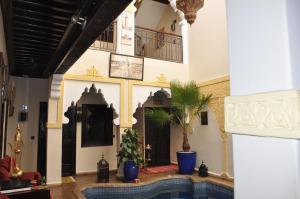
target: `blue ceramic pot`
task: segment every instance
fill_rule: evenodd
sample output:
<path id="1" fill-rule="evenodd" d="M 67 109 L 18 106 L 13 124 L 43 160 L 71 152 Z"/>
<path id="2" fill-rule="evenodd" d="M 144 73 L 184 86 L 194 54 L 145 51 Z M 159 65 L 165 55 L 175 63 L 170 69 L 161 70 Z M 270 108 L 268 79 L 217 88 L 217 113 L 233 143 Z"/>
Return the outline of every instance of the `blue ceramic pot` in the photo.
<path id="1" fill-rule="evenodd" d="M 177 159 L 179 167 L 179 173 L 182 174 L 186 174 L 191 175 L 193 172 L 195 167 L 196 161 L 196 152 L 194 151 L 189 152 L 179 151 L 181 152 L 177 152 Z"/>
<path id="2" fill-rule="evenodd" d="M 125 181 L 132 181 L 138 177 L 139 171 L 139 167 L 133 162 L 135 161 L 127 161 L 124 166 L 124 177 Z"/>

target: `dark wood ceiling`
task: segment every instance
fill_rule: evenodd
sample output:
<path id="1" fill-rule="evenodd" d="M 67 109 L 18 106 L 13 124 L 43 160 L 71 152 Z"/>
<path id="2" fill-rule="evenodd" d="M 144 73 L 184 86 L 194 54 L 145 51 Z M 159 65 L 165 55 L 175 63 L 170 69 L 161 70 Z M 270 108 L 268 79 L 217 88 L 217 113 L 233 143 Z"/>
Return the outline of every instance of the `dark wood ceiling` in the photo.
<path id="1" fill-rule="evenodd" d="M 54 73 L 64 73 L 82 54 L 114 19 L 124 10 L 131 0 L 1 0 L 1 6 L 4 17 L 5 31 L 10 71 L 11 75 L 45 78 Z M 84 27 L 75 21 L 76 18 L 86 18 L 86 26 Z"/>

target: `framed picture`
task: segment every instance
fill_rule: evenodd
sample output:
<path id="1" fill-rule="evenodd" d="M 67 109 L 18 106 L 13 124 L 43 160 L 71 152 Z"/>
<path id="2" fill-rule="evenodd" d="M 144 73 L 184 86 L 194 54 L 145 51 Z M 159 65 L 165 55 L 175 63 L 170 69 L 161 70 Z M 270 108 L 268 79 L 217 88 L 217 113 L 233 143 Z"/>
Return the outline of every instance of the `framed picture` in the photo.
<path id="1" fill-rule="evenodd" d="M 142 57 L 137 57 L 133 56 L 123 55 L 111 53 L 110 58 L 109 77 L 118 78 L 130 79 L 135 80 L 143 80 L 144 60 Z"/>

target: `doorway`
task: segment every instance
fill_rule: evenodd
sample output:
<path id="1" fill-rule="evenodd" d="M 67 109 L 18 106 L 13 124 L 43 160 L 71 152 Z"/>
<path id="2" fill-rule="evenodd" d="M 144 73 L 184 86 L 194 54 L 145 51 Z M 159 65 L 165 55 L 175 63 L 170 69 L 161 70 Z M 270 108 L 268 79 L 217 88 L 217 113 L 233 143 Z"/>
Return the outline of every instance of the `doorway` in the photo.
<path id="1" fill-rule="evenodd" d="M 62 175 L 63 177 L 68 176 L 72 176 L 76 174 L 76 107 L 73 102 L 72 102 L 71 106 L 67 108 L 69 109 L 63 114 L 70 120 L 67 124 L 63 124 L 62 139 Z"/>
<path id="2" fill-rule="evenodd" d="M 149 166 L 156 166 L 169 165 L 170 163 L 170 124 L 167 124 L 163 126 L 164 127 L 159 126 L 149 118 L 145 117 L 145 146 L 150 145 L 151 147 L 151 161 L 149 162 Z M 154 109 L 152 108 L 145 108 L 145 112 L 148 109 Z M 167 108 L 163 108 L 168 111 Z"/>
<path id="3" fill-rule="evenodd" d="M 143 106 L 140 102 L 133 116 L 138 121 L 131 127 L 139 132 L 139 142 L 143 143 L 139 149 L 146 159 L 145 149 L 148 144 L 151 145 L 151 160 L 148 164 L 152 166 L 170 165 L 170 130 L 171 132 L 170 124 L 163 126 L 165 127 L 160 127 L 154 122 L 149 118 L 145 117 L 145 111 L 156 108 L 161 108 L 167 110 L 165 111 L 170 111 L 171 103 L 171 98 L 169 94 L 166 90 L 163 89 L 156 91 L 153 95 L 151 91 L 149 98 L 148 96 L 147 100 L 143 104 Z"/>
<path id="4" fill-rule="evenodd" d="M 46 102 L 40 102 L 39 109 L 39 118 L 38 137 L 38 152 L 37 165 L 37 169 L 43 177 L 44 176 L 46 175 L 47 151 L 47 125 L 48 107 L 48 103 Z"/>

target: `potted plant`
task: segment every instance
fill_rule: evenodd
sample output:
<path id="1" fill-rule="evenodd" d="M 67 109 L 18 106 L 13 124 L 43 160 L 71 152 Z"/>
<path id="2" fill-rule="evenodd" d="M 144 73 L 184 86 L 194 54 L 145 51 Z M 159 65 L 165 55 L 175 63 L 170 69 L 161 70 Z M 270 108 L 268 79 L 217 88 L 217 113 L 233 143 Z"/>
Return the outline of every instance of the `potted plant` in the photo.
<path id="1" fill-rule="evenodd" d="M 138 134 L 136 130 L 132 129 L 126 129 L 125 132 L 126 133 L 122 135 L 122 143 L 120 144 L 120 148 L 121 148 L 117 156 L 118 156 L 119 160 L 118 165 L 119 166 L 123 164 L 124 166 L 124 180 L 130 182 L 137 178 L 137 177 L 139 173 L 139 167 L 143 160 L 142 156 L 139 152 L 139 147 Z"/>
<path id="2" fill-rule="evenodd" d="M 195 167 L 196 161 L 196 151 L 190 151 L 190 145 L 188 141 L 188 133 L 191 132 L 191 127 L 196 116 L 200 116 L 200 112 L 206 107 L 209 102 L 212 95 L 207 95 L 201 94 L 197 86 L 196 82 L 192 81 L 184 84 L 177 81 L 173 81 L 170 83 L 171 97 L 172 95 L 171 104 L 171 108 L 169 112 L 168 112 L 163 109 L 158 108 L 146 111 L 145 115 L 150 118 L 159 125 L 162 126 L 168 123 L 172 122 L 179 125 L 182 130 L 183 136 L 183 142 L 182 147 L 183 151 L 177 151 L 177 159 L 179 167 L 179 172 L 183 174 L 192 174 Z"/>

